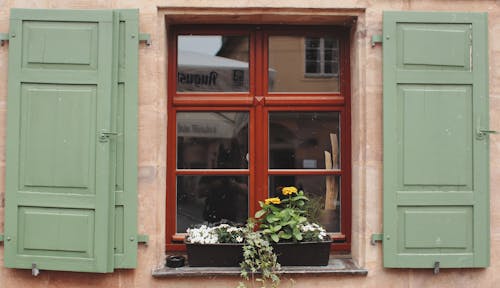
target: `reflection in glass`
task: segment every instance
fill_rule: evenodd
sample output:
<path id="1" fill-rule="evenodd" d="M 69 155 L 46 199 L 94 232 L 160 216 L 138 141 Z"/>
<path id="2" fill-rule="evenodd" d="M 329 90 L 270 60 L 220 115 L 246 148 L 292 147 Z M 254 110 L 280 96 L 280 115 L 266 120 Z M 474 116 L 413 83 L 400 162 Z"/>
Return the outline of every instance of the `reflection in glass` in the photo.
<path id="1" fill-rule="evenodd" d="M 248 216 L 248 176 L 177 176 L 177 222 L 176 229 L 177 233 L 185 233 L 186 229 L 196 224 L 213 223 L 223 220 L 228 220 L 237 223 L 244 223 Z"/>
<path id="2" fill-rule="evenodd" d="M 177 112 L 177 169 L 244 169 L 248 168 L 247 154 L 248 154 L 248 131 L 249 117 L 248 112 Z"/>
<path id="3" fill-rule="evenodd" d="M 269 83 L 268 88 L 269 92 L 339 92 L 339 40 L 330 36 L 324 37 L 290 36 L 269 36 L 269 75 L 268 79 Z"/>
<path id="4" fill-rule="evenodd" d="M 297 187 L 299 190 L 303 190 L 305 194 L 310 200 L 308 203 L 308 216 L 312 222 L 319 222 L 325 227 L 328 232 L 340 232 L 340 199 L 340 177 L 332 175 L 288 175 L 284 176 L 269 176 L 269 188 L 270 190 L 269 197 L 287 197 L 280 194 L 282 187 L 293 186 Z"/>
<path id="5" fill-rule="evenodd" d="M 269 169 L 338 169 L 340 166 L 340 149 L 339 145 L 340 131 L 339 112 L 271 112 L 269 115 Z"/>
<path id="6" fill-rule="evenodd" d="M 215 35 L 203 36 L 183 35 L 178 37 L 177 74 L 177 92 L 184 92 L 190 91 L 197 92 L 247 92 L 249 89 L 249 40 L 248 36 L 227 36 Z"/>

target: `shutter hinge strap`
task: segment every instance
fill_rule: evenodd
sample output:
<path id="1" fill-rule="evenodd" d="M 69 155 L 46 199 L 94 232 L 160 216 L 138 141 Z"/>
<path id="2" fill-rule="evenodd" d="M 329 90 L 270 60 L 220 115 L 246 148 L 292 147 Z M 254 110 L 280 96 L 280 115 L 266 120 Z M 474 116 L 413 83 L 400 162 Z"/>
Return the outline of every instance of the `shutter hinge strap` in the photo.
<path id="1" fill-rule="evenodd" d="M 371 46 L 373 47 L 378 43 L 382 44 L 383 42 L 383 36 L 381 35 L 372 35 L 371 40 Z"/>
<path id="2" fill-rule="evenodd" d="M 9 41 L 10 37 L 9 33 L 0 33 L 0 46 L 4 46 L 5 42 L 5 41 Z"/>
<path id="3" fill-rule="evenodd" d="M 139 42 L 145 42 L 147 47 L 151 45 L 151 38 L 150 34 L 146 33 L 139 33 Z"/>
<path id="4" fill-rule="evenodd" d="M 371 245 L 376 245 L 376 242 L 383 242 L 383 238 L 384 234 L 372 234 L 371 237 Z"/>
<path id="5" fill-rule="evenodd" d="M 141 243 L 147 246 L 148 245 L 149 237 L 148 235 L 144 234 L 138 234 L 137 237 L 137 242 L 140 243 Z"/>

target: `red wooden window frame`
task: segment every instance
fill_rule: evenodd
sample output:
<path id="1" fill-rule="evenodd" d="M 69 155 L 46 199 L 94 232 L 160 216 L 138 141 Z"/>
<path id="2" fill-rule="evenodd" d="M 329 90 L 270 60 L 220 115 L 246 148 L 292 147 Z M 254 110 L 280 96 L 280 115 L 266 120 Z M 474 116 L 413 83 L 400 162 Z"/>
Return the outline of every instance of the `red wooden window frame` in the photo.
<path id="1" fill-rule="evenodd" d="M 170 28 L 168 36 L 168 94 L 167 107 L 168 111 L 167 144 L 166 235 L 166 250 L 185 250 L 181 241 L 182 235 L 176 234 L 176 175 L 249 175 L 249 216 L 253 215 L 258 208 L 258 201 L 268 197 L 268 175 L 341 175 L 341 233 L 333 234 L 335 240 L 331 250 L 340 251 L 349 251 L 351 240 L 351 168 L 350 67 L 349 32 L 348 28 L 335 26 L 293 26 L 241 25 L 237 26 L 221 25 L 177 25 Z M 250 159 L 248 169 L 200 170 L 177 169 L 176 160 L 177 139 L 176 134 L 176 114 L 179 111 L 249 111 L 249 151 Z M 340 120 L 341 170 L 282 169 L 268 169 L 268 113 L 275 111 L 291 111 L 326 111 L 339 112 Z M 177 92 L 177 38 L 180 35 L 249 35 L 249 92 L 231 92 Z M 268 38 L 273 35 L 310 36 L 333 36 L 339 39 L 339 66 L 340 88 L 338 92 L 306 93 L 268 92 Z M 266 149 L 257 149 L 262 153 L 256 154 L 257 147 L 262 147 Z"/>

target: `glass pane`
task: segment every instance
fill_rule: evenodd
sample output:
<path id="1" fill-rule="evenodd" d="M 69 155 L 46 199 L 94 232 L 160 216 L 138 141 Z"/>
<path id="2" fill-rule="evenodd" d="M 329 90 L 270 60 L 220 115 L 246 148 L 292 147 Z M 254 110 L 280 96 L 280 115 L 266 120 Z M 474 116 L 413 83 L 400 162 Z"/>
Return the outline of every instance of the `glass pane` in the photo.
<path id="1" fill-rule="evenodd" d="M 288 175 L 284 176 L 269 176 L 269 197 L 282 197 L 281 192 L 282 187 L 293 186 L 297 187 L 299 190 L 303 190 L 309 199 L 307 213 L 310 221 L 320 223 L 325 227 L 328 232 L 340 232 L 340 213 L 341 209 L 340 186 L 340 177 L 331 175 Z"/>
<path id="2" fill-rule="evenodd" d="M 177 176 L 177 222 L 176 229 L 177 233 L 185 233 L 186 229 L 196 224 L 213 223 L 223 220 L 227 220 L 237 223 L 244 223 L 248 216 L 248 176 Z"/>
<path id="3" fill-rule="evenodd" d="M 325 51 L 324 58 L 325 62 L 328 61 L 332 61 L 333 57 L 333 55 L 334 51 L 329 49 L 325 49 L 324 53 Z"/>
<path id="4" fill-rule="evenodd" d="M 249 89 L 249 40 L 248 36 L 224 36 L 220 35 L 200 36 L 187 35 L 178 37 L 177 76 L 177 91 L 180 92 L 192 91 L 197 92 L 247 92 Z"/>
<path id="5" fill-rule="evenodd" d="M 330 62 L 326 62 L 324 67 L 325 71 L 325 73 L 332 73 L 333 71 L 332 64 L 334 64 Z"/>
<path id="6" fill-rule="evenodd" d="M 332 48 L 337 48 L 338 46 L 338 40 L 332 37 L 325 37 L 324 40 L 325 44 L 325 48 L 329 49 Z"/>
<path id="7" fill-rule="evenodd" d="M 324 63 L 333 59 L 338 59 L 338 49 L 333 47 L 338 47 L 338 39 L 331 37 L 315 37 L 313 38 L 305 36 L 269 36 L 269 71 L 268 86 L 269 92 L 339 92 L 339 79 L 338 74 L 334 74 L 323 69 Z M 338 60 L 335 60 L 335 65 L 338 66 Z M 330 71 L 336 70 L 333 67 Z"/>
<path id="8" fill-rule="evenodd" d="M 339 112 L 269 112 L 269 169 L 336 169 L 340 168 L 340 127 Z"/>
<path id="9" fill-rule="evenodd" d="M 177 169 L 248 169 L 248 139 L 249 117 L 248 112 L 177 112 Z"/>
<path id="10" fill-rule="evenodd" d="M 306 39 L 306 46 L 308 49 L 311 48 L 319 48 L 320 46 L 320 38 L 317 38 L 309 37 L 307 38 Z"/>
<path id="11" fill-rule="evenodd" d="M 306 73 L 318 73 L 320 70 L 320 63 L 313 61 L 314 62 L 307 61 L 306 64 Z"/>

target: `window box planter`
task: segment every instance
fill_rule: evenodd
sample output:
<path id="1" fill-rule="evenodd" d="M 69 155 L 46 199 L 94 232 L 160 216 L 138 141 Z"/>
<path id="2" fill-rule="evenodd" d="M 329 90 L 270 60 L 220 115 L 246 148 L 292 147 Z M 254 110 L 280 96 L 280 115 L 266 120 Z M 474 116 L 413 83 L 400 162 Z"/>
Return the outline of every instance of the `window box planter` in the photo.
<path id="1" fill-rule="evenodd" d="M 186 242 L 188 262 L 189 266 L 194 267 L 239 267 L 239 263 L 243 261 L 243 243 L 231 243 L 209 244 L 195 244 Z"/>
<path id="2" fill-rule="evenodd" d="M 328 241 L 314 242 L 286 242 L 273 244 L 273 249 L 277 256 L 278 263 L 283 266 L 324 266 L 328 265 L 330 252 L 330 247 L 333 240 L 326 240 Z"/>

